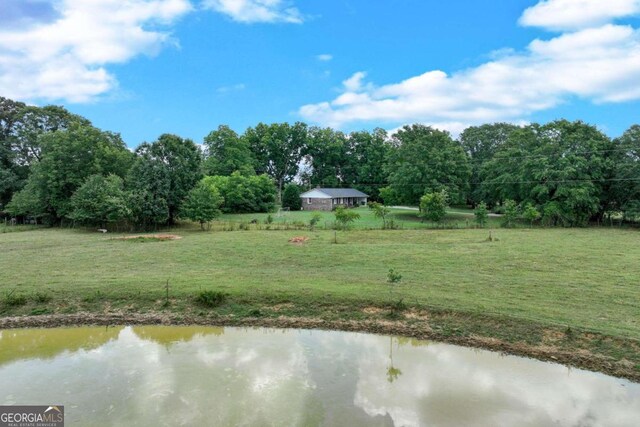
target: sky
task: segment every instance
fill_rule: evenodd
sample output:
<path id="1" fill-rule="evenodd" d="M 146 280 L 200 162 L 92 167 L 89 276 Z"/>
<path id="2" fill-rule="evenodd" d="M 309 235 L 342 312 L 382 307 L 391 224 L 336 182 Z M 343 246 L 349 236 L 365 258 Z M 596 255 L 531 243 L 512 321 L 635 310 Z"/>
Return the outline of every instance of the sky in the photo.
<path id="1" fill-rule="evenodd" d="M 640 0 L 393 0 L 3 0 L 0 9 L 0 95 L 35 105 L 56 104 L 85 117 L 102 129 L 119 132 L 130 147 L 154 140 L 163 133 L 174 133 L 198 142 L 223 123 L 240 132 L 259 123 L 306 121 L 309 125 L 329 126 L 345 131 L 381 128 L 392 130 L 405 124 L 420 123 L 447 130 L 455 136 L 468 126 L 504 121 L 514 123 L 545 122 L 561 118 L 587 121 L 614 138 L 640 120 Z"/>

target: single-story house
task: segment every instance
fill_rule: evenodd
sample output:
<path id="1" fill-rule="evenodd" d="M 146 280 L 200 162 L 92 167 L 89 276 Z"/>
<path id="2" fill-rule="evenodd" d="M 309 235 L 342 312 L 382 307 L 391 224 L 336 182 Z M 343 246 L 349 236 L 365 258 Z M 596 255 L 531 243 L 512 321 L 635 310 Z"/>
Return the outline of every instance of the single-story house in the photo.
<path id="1" fill-rule="evenodd" d="M 330 211 L 338 206 L 351 207 L 363 206 L 367 204 L 368 195 L 362 192 L 352 188 L 316 188 L 301 194 L 303 210 L 319 210 Z"/>

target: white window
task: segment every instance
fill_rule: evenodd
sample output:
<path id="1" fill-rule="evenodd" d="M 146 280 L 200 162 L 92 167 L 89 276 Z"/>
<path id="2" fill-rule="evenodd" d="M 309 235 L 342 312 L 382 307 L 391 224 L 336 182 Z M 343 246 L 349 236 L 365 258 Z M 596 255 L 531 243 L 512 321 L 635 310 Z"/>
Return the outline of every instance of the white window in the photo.
<path id="1" fill-rule="evenodd" d="M 307 204 L 311 204 L 311 198 L 307 198 Z"/>

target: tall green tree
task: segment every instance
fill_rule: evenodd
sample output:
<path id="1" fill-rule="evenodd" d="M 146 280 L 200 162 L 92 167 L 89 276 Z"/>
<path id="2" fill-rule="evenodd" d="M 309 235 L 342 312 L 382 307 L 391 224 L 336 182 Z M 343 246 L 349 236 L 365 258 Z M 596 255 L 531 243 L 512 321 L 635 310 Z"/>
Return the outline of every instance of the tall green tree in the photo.
<path id="1" fill-rule="evenodd" d="M 208 176 L 203 179 L 204 183 L 217 189 L 224 200 L 222 207 L 222 211 L 226 213 L 248 213 L 267 212 L 272 211 L 275 206 L 276 194 L 276 188 L 273 182 L 267 175 L 249 176 L 245 176 L 235 171 L 231 176 Z"/>
<path id="2" fill-rule="evenodd" d="M 91 126 L 78 123 L 72 123 L 67 130 L 44 133 L 38 138 L 41 146 L 41 160 L 33 166 L 29 180 L 30 184 L 23 191 L 32 191 L 37 188 L 37 194 L 43 199 L 39 202 L 45 211 L 40 213 L 54 223 L 71 214 L 72 209 L 71 196 L 84 182 L 89 176 L 97 174 L 104 175 L 114 174 L 121 177 L 126 174 L 131 164 L 133 157 L 118 134 L 101 131 Z"/>
<path id="3" fill-rule="evenodd" d="M 162 134 L 156 142 L 142 144 L 136 151 L 137 158 L 128 177 L 128 185 L 130 189 L 149 192 L 152 196 L 147 200 L 157 202 L 159 209 L 161 204 L 166 203 L 169 223 L 174 223 L 178 215 L 181 203 L 188 193 L 198 182 L 203 176 L 201 171 L 202 163 L 201 154 L 193 141 L 169 134 Z"/>
<path id="4" fill-rule="evenodd" d="M 19 118 L 21 110 L 25 108 L 25 104 L 2 97 L 0 97 L 0 212 L 11 199 L 14 192 L 19 189 L 24 178 L 15 160 L 16 156 L 12 148 L 15 137 L 14 127 Z"/>
<path id="5" fill-rule="evenodd" d="M 299 165 L 305 153 L 307 145 L 307 125 L 298 121 L 293 125 L 286 123 L 276 123 L 269 125 L 261 123 L 254 128 L 248 128 L 243 137 L 247 142 L 256 160 L 255 169 L 257 174 L 267 173 L 275 182 L 278 192 L 278 201 L 282 201 L 282 191 L 285 184 L 292 181 L 299 171 Z"/>
<path id="6" fill-rule="evenodd" d="M 300 196 L 302 191 L 300 186 L 294 183 L 290 183 L 285 186 L 283 193 L 282 207 L 287 208 L 293 211 L 299 211 L 302 207 L 302 200 Z"/>
<path id="7" fill-rule="evenodd" d="M 91 122 L 83 117 L 72 113 L 60 106 L 49 105 L 43 107 L 27 106 L 21 110 L 18 120 L 14 127 L 14 141 L 13 148 L 20 163 L 28 165 L 40 160 L 42 149 L 42 144 L 39 139 L 41 135 L 52 132 L 68 130 L 73 124 L 83 126 L 91 126 Z"/>
<path id="8" fill-rule="evenodd" d="M 82 185 L 76 190 L 71 198 L 72 209 L 68 216 L 71 219 L 81 224 L 99 226 L 105 228 L 110 224 L 124 221 L 130 217 L 130 211 L 128 205 L 128 198 L 124 190 L 123 179 L 116 175 L 105 176 L 97 174 L 88 177 Z"/>
<path id="9" fill-rule="evenodd" d="M 468 196 L 468 201 L 474 206 L 484 200 L 487 195 L 483 192 L 484 188 L 480 183 L 481 180 L 480 173 L 484 163 L 492 159 L 495 154 L 507 141 L 512 132 L 519 128 L 518 126 L 507 123 L 497 123 L 493 124 L 487 124 L 479 126 L 469 127 L 462 132 L 459 139 L 460 143 L 470 159 L 471 169 L 470 186 Z"/>
<path id="10" fill-rule="evenodd" d="M 547 218 L 556 218 L 551 222 L 571 226 L 584 225 L 592 218 L 602 217 L 606 209 L 601 198 L 609 182 L 612 171 L 612 162 L 608 155 L 614 146 L 611 140 L 596 128 L 579 121 L 575 122 L 560 120 L 542 126 L 535 124 L 513 131 L 507 141 L 483 167 L 480 173 L 489 203 L 494 204 L 510 199 L 520 204 L 529 203 L 541 207 Z M 548 210 L 546 204 L 554 203 Z"/>
<path id="11" fill-rule="evenodd" d="M 611 151 L 614 163 L 614 173 L 610 182 L 610 186 L 605 193 L 608 197 L 610 210 L 622 212 L 626 219 L 636 220 L 640 219 L 640 125 L 633 125 L 618 138 L 614 142 L 615 151 Z"/>
<path id="12" fill-rule="evenodd" d="M 352 184 L 347 180 L 353 177 L 347 177 L 346 174 L 349 167 L 349 162 L 353 160 L 348 146 L 347 137 L 341 132 L 328 128 L 310 127 L 308 134 L 306 157 L 308 162 L 311 167 L 306 180 L 310 187 L 341 187 Z"/>
<path id="13" fill-rule="evenodd" d="M 389 156 L 394 148 L 390 142 L 386 131 L 380 128 L 376 128 L 371 132 L 363 131 L 353 132 L 349 135 L 348 144 L 349 145 L 348 154 L 349 163 L 345 173 L 345 182 L 363 192 L 369 195 L 371 200 L 381 200 L 380 190 L 389 184 L 388 168 L 386 166 Z"/>
<path id="14" fill-rule="evenodd" d="M 233 172 L 238 171 L 244 175 L 255 175 L 254 162 L 251 151 L 245 138 L 240 138 L 237 133 L 225 125 L 220 125 L 218 129 L 211 132 L 204 138 L 205 155 L 204 166 L 204 171 L 206 175 L 215 175 L 230 176 Z"/>
<path id="15" fill-rule="evenodd" d="M 393 143 L 397 148 L 391 151 L 388 159 L 387 170 L 389 177 L 390 188 L 401 203 L 417 205 L 424 194 L 446 190 L 452 203 L 461 203 L 465 201 L 468 188 L 468 183 L 471 172 L 467 156 L 461 146 L 451 138 L 448 132 L 441 131 L 422 125 L 417 124 L 410 126 L 405 126 L 393 136 Z"/>

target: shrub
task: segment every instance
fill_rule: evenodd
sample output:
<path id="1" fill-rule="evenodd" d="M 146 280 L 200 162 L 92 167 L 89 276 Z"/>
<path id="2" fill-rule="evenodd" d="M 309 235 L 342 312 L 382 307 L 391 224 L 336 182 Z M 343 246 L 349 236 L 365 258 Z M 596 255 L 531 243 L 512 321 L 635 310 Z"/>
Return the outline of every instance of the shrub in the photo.
<path id="1" fill-rule="evenodd" d="M 25 305 L 27 302 L 27 297 L 24 295 L 20 294 L 16 294 L 12 291 L 5 294 L 4 303 L 8 306 L 13 307 Z"/>
<path id="2" fill-rule="evenodd" d="M 52 299 L 51 295 L 48 294 L 43 292 L 38 292 L 34 293 L 33 298 L 37 303 L 48 303 Z"/>
<path id="3" fill-rule="evenodd" d="M 301 187 L 295 184 L 291 183 L 286 185 L 283 191 L 282 200 L 282 207 L 288 208 L 292 211 L 296 211 L 302 209 L 302 201 L 300 197 L 301 191 Z"/>
<path id="4" fill-rule="evenodd" d="M 518 216 L 518 211 L 516 202 L 512 200 L 506 200 L 504 203 L 504 212 L 502 218 L 502 227 L 512 227 Z"/>
<path id="5" fill-rule="evenodd" d="M 244 176 L 238 172 L 234 172 L 231 176 L 206 176 L 203 181 L 208 185 L 215 186 L 224 200 L 221 210 L 226 213 L 247 213 L 268 212 L 273 211 L 275 206 L 276 194 L 276 188 L 274 183 L 267 175 L 251 176 Z"/>
<path id="6" fill-rule="evenodd" d="M 348 229 L 351 223 L 360 218 L 359 213 L 352 210 L 347 209 L 342 206 L 338 206 L 335 210 L 335 214 L 336 222 L 340 225 L 338 226 L 344 230 Z"/>
<path id="7" fill-rule="evenodd" d="M 198 293 L 196 297 L 196 302 L 206 307 L 213 308 L 222 305 L 227 300 L 228 294 L 218 291 L 206 290 Z"/>
<path id="8" fill-rule="evenodd" d="M 532 204 L 528 203 L 525 207 L 524 211 L 523 212 L 523 217 L 529 222 L 532 227 L 533 223 L 541 217 L 540 213 Z"/>
<path id="9" fill-rule="evenodd" d="M 488 218 L 488 210 L 486 205 L 483 201 L 476 206 L 476 207 L 474 211 L 475 219 L 476 223 L 481 227 L 483 227 L 486 225 Z"/>
<path id="10" fill-rule="evenodd" d="M 309 226 L 311 230 L 313 230 L 317 224 L 322 218 L 322 216 L 320 213 L 316 212 L 317 213 L 314 213 L 309 221 Z"/>
<path id="11" fill-rule="evenodd" d="M 426 219 L 435 222 L 440 222 L 446 217 L 446 210 L 448 203 L 448 197 L 446 191 L 442 190 L 443 191 L 425 194 L 420 200 L 420 215 Z"/>

